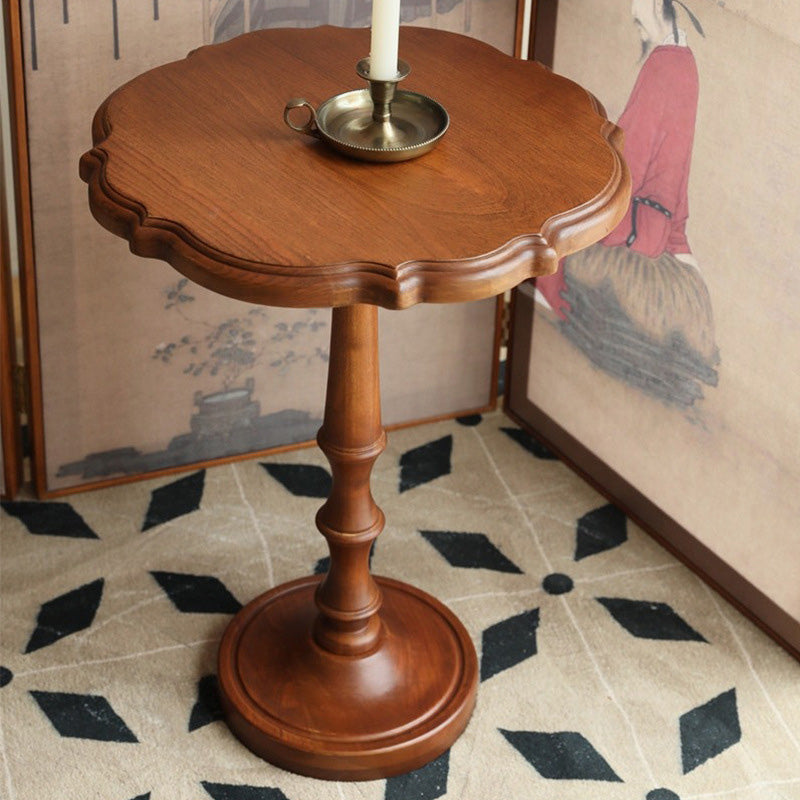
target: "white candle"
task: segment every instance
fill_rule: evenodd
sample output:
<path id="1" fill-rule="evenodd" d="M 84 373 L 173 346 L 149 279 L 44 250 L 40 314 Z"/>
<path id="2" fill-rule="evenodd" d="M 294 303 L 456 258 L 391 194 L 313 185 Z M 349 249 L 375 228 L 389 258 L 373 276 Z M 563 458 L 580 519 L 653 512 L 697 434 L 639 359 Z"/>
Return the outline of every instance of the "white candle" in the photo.
<path id="1" fill-rule="evenodd" d="M 370 57 L 370 78 L 377 80 L 390 80 L 395 78 L 397 74 L 400 4 L 400 0 L 373 0 Z"/>

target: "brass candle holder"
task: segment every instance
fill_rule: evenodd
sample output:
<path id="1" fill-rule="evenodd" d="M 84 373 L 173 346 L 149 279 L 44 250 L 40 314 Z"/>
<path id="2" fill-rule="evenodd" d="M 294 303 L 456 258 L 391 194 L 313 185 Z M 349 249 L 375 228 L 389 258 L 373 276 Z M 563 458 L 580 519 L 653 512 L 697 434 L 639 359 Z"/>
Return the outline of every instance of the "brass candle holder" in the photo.
<path id="1" fill-rule="evenodd" d="M 350 91 L 336 95 L 325 101 L 315 110 L 311 103 L 302 98 L 290 99 L 284 110 L 284 119 L 287 125 L 295 131 L 319 138 L 338 151 L 357 159 L 374 162 L 398 162 L 418 157 L 431 150 L 447 130 L 449 119 L 447 112 L 439 103 L 422 94 L 397 89 L 397 84 L 410 73 L 410 66 L 402 60 L 398 61 L 398 74 L 390 80 L 378 80 L 370 77 L 369 58 L 359 60 L 356 69 L 357 74 L 369 82 L 369 88 Z M 301 126 L 292 121 L 293 112 L 301 107 L 309 112 L 308 120 Z"/>

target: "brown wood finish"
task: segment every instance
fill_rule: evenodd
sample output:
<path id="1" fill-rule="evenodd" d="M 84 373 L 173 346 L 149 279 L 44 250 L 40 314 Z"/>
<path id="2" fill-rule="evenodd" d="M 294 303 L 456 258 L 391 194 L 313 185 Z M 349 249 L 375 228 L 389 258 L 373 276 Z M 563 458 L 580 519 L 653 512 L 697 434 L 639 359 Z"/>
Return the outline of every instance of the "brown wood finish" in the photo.
<path id="1" fill-rule="evenodd" d="M 620 154 L 621 130 L 600 116 L 598 103 L 581 87 L 534 64 L 517 60 L 469 37 L 427 29 L 403 28 L 400 47 L 413 70 L 406 87 L 432 95 L 446 107 L 453 121 L 445 137 L 429 155 L 411 162 L 377 165 L 343 159 L 320 143 L 287 129 L 280 115 L 287 99 L 304 93 L 313 104 L 359 84 L 353 65 L 369 48 L 369 31 L 325 27 L 311 30 L 258 31 L 217 46 L 200 48 L 190 58 L 149 71 L 113 94 L 99 110 L 93 124 L 94 148 L 81 159 L 81 176 L 89 183 L 92 212 L 103 226 L 128 239 L 133 253 L 166 260 L 187 277 L 216 292 L 253 302 L 293 307 L 369 303 L 401 309 L 419 302 L 460 302 L 496 295 L 529 277 L 554 271 L 559 258 L 596 241 L 613 228 L 628 194 L 628 174 Z M 226 143 L 232 152 L 249 153 L 249 159 L 225 159 Z M 283 236 L 302 220 L 302 236 Z M 232 87 L 221 105 L 219 87 Z"/>
<path id="2" fill-rule="evenodd" d="M 526 4 L 525 0 L 517 0 L 516 8 L 515 33 L 514 37 L 513 54 L 516 58 L 528 57 L 527 53 L 523 54 L 522 50 L 525 10 Z M 536 0 L 529 0 L 531 3 L 531 10 L 532 14 L 531 19 L 535 19 Z"/>
<path id="3" fill-rule="evenodd" d="M 550 68 L 553 67 L 554 50 L 557 20 L 558 0 L 532 0 L 533 4 L 530 23 L 529 46 L 527 56 Z"/>
<path id="4" fill-rule="evenodd" d="M 20 281 L 21 316 L 28 399 L 27 418 L 39 420 L 40 424 L 30 426 L 32 457 L 32 475 L 35 492 L 40 496 L 46 489 L 46 477 L 41 376 L 39 352 L 38 321 L 35 288 L 36 283 L 29 160 L 27 141 L 27 119 L 25 95 L 22 26 L 18 2 L 3 2 L 3 10 L 5 27 L 7 70 L 9 82 L 9 101 L 11 121 L 11 142 L 14 172 L 13 176 L 15 212 L 17 225 L 18 257 Z"/>
<path id="5" fill-rule="evenodd" d="M 255 753 L 288 769 L 317 777 L 365 780 L 413 770 L 442 753 L 462 732 L 474 707 L 478 673 L 476 655 L 470 637 L 456 617 L 433 598 L 401 582 L 371 577 L 369 569 L 370 547 L 384 526 L 384 516 L 371 497 L 369 477 L 373 464 L 385 447 L 386 437 L 380 421 L 377 351 L 377 307 L 357 305 L 334 309 L 325 417 L 317 439 L 332 468 L 332 493 L 317 515 L 317 526 L 329 543 L 332 564 L 325 578 L 308 577 L 265 593 L 244 609 L 227 630 L 220 647 L 218 672 L 222 701 L 231 730 Z"/>
<path id="6" fill-rule="evenodd" d="M 477 659 L 469 636 L 455 616 L 434 598 L 404 583 L 369 575 L 369 550 L 384 521 L 370 494 L 369 474 L 385 443 L 378 388 L 377 305 L 401 309 L 419 302 L 456 302 L 495 296 L 524 278 L 554 270 L 558 258 L 601 237 L 616 224 L 627 205 L 630 180 L 619 153 L 622 133 L 599 114 L 597 102 L 579 86 L 461 35 L 404 27 L 400 47 L 418 75 L 416 87 L 446 104 L 452 127 L 435 151 L 416 161 L 389 165 L 350 161 L 285 128 L 281 117 L 284 101 L 303 92 L 315 104 L 353 85 L 352 65 L 368 50 L 368 31 L 325 28 L 263 31 L 196 52 L 192 57 L 146 73 L 112 94 L 94 117 L 94 148 L 80 160 L 93 214 L 105 227 L 129 240 L 133 252 L 162 259 L 212 291 L 266 305 L 334 306 L 325 417 L 317 440 L 331 463 L 333 488 L 316 521 L 331 550 L 331 570 L 325 578 L 303 578 L 265 592 L 237 615 L 225 633 L 219 652 L 220 689 L 229 726 L 248 747 L 273 763 L 304 774 L 335 779 L 372 779 L 415 769 L 445 751 L 464 729 L 476 699 Z M 232 81 L 237 92 L 218 91 Z M 229 106 L 218 103 L 222 93 L 231 98 Z M 246 161 L 229 154 L 249 152 Z"/>
<path id="7" fill-rule="evenodd" d="M 0 164 L 0 447 L 2 447 L 3 467 L 0 483 L 0 495 L 6 498 L 13 498 L 20 488 L 22 477 L 22 455 L 20 425 L 15 409 L 14 374 L 15 357 L 13 299 L 11 290 L 10 255 L 6 209 L 5 178 Z"/>

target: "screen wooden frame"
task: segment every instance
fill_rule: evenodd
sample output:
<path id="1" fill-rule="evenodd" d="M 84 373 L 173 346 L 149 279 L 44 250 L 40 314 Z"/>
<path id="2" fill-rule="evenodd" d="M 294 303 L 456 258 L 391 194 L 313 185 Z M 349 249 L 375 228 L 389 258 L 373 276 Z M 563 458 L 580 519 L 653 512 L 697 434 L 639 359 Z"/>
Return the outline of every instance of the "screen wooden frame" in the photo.
<path id="1" fill-rule="evenodd" d="M 508 416 L 552 451 L 565 463 L 664 547 L 695 572 L 698 576 L 756 624 L 792 655 L 800 661 L 800 623 L 745 578 L 733 567 L 615 471 L 526 396 L 531 357 L 535 303 L 529 295 L 517 289 L 513 291 L 510 305 L 509 342 L 503 409 Z M 535 4 L 531 20 L 530 56 L 552 68 L 555 39 L 558 0 L 534 0 Z"/>
<path id="2" fill-rule="evenodd" d="M 3 4 L 12 130 L 11 148 L 14 165 L 15 204 L 17 224 L 21 321 L 23 331 L 27 409 L 31 457 L 31 480 L 34 493 L 41 499 L 53 498 L 90 490 L 242 460 L 314 445 L 314 440 L 186 464 L 134 475 L 123 475 L 101 480 L 91 480 L 76 486 L 56 489 L 48 487 L 46 460 L 43 389 L 36 287 L 36 265 L 29 148 L 27 135 L 28 125 L 26 108 L 24 62 L 24 33 L 20 7 L 22 0 L 11 0 Z M 504 308 L 504 299 L 498 296 L 495 310 L 494 351 L 488 400 L 485 405 L 439 416 L 420 419 L 387 426 L 389 430 L 466 415 L 486 412 L 497 408 L 497 380 L 499 372 L 499 354 Z M 521 34 L 526 4 L 536 0 L 517 0 L 514 39 L 515 55 L 520 56 Z"/>
<path id="3" fill-rule="evenodd" d="M 20 401 L 17 392 L 28 396 L 28 387 L 19 386 L 16 377 L 16 324 L 14 297 L 15 286 L 11 273 L 11 256 L 8 224 L 11 219 L 20 220 L 20 187 L 27 185 L 27 150 L 20 150 L 20 140 L 25 128 L 20 119 L 21 98 L 24 93 L 22 85 L 17 81 L 14 65 L 21 56 L 20 41 L 13 33 L 19 29 L 18 10 L 14 3 L 3 3 L 4 46 L 11 127 L 11 141 L 3 144 L 12 150 L 12 184 L 14 188 L 14 198 L 6 197 L 6 183 L 4 174 L 0 187 L 0 286 L 0 400 L 0 412 L 3 460 L 2 493 L 5 498 L 14 498 L 22 486 L 24 477 L 21 420 L 17 412 Z M 24 223 L 18 222 L 17 229 L 20 257 L 27 239 Z M 27 329 L 27 305 L 30 299 L 27 295 L 22 295 L 21 328 Z M 24 273 L 23 259 L 19 257 L 20 271 L 18 282 L 20 287 L 28 284 L 28 278 Z"/>

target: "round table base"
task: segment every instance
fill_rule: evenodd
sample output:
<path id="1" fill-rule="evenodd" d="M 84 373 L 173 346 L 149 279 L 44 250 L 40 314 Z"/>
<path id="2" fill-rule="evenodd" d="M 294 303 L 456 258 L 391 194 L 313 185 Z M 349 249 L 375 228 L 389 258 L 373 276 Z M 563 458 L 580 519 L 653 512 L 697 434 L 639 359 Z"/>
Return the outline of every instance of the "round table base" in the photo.
<path id="1" fill-rule="evenodd" d="M 435 598 L 411 586 L 389 578 L 375 577 L 384 599 L 379 613 L 383 632 L 378 647 L 369 654 L 356 657 L 332 654 L 319 647 L 311 636 L 317 611 L 312 598 L 321 578 L 313 576 L 286 583 L 256 598 L 236 615 L 222 638 L 219 655 L 220 692 L 229 728 L 251 751 L 277 766 L 311 777 L 344 780 L 369 780 L 404 773 L 428 763 L 449 748 L 465 728 L 474 706 L 477 686 L 477 659 L 471 639 L 457 617 Z"/>

